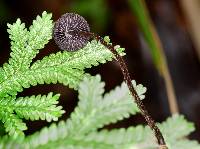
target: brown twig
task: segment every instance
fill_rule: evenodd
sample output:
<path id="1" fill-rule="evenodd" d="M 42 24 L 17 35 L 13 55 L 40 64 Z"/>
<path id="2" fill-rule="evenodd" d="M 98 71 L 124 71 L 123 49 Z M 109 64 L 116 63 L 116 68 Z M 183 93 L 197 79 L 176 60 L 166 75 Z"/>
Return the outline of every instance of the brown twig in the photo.
<path id="1" fill-rule="evenodd" d="M 132 84 L 130 75 L 129 74 L 128 69 L 123 59 L 118 53 L 113 46 L 109 44 L 105 41 L 99 36 L 95 34 L 90 32 L 89 26 L 84 18 L 79 15 L 71 13 L 67 13 L 63 15 L 62 14 L 61 18 L 56 21 L 53 32 L 54 32 L 54 38 L 56 43 L 60 48 L 64 50 L 67 49 L 70 51 L 75 51 L 79 49 L 85 45 L 91 38 L 95 39 L 99 41 L 113 53 L 120 66 L 122 72 L 124 77 L 124 79 L 131 93 L 134 100 L 141 112 L 146 121 L 149 126 L 154 132 L 154 134 L 157 139 L 159 145 L 159 149 L 167 149 L 164 138 L 163 137 L 161 132 L 150 115 L 149 114 L 139 96 L 134 88 Z M 74 24 L 76 24 L 75 26 L 74 28 Z"/>
<path id="2" fill-rule="evenodd" d="M 82 32 L 78 34 L 80 34 L 86 36 L 90 36 L 98 41 L 99 41 L 113 53 L 116 59 L 119 64 L 124 77 L 124 79 L 129 89 L 134 100 L 141 112 L 141 113 L 145 119 L 148 125 L 154 132 L 154 134 L 157 140 L 159 145 L 159 149 L 167 149 L 167 147 L 163 136 L 160 130 L 157 126 L 153 119 L 148 112 L 142 101 L 134 88 L 132 84 L 129 72 L 124 60 L 123 59 L 117 52 L 113 46 L 108 44 L 108 43 L 104 41 L 102 37 L 99 36 L 94 34 L 95 33 L 86 32 Z"/>

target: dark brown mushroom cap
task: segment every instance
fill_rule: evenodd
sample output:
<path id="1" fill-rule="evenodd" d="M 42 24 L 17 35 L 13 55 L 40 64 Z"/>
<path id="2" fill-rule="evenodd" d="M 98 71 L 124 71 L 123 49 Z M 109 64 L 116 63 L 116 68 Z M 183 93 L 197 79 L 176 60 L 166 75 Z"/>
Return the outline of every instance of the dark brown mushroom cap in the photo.
<path id="1" fill-rule="evenodd" d="M 90 32 L 90 29 L 88 24 L 86 20 L 81 16 L 77 14 L 73 13 L 67 13 L 63 15 L 55 22 L 55 23 L 53 31 L 53 35 L 55 42 L 58 46 L 60 49 L 70 51 L 75 51 L 79 49 L 84 47 L 88 42 L 90 38 L 89 36 L 85 36 L 81 34 L 78 33 L 81 32 Z"/>

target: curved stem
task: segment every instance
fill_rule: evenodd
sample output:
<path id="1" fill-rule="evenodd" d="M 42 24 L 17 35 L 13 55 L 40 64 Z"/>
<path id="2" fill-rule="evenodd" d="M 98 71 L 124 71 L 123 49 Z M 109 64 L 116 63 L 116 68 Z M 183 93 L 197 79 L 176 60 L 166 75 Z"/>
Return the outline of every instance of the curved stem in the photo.
<path id="1" fill-rule="evenodd" d="M 163 136 L 160 130 L 157 126 L 153 119 L 148 112 L 142 101 L 134 88 L 132 84 L 130 75 L 128 71 L 128 69 L 124 60 L 123 59 L 117 52 L 112 45 L 110 45 L 106 42 L 104 41 L 102 37 L 99 36 L 94 34 L 95 33 L 85 32 L 81 32 L 78 34 L 85 36 L 89 36 L 99 41 L 113 53 L 116 59 L 120 66 L 120 68 L 123 74 L 124 78 L 125 81 L 129 89 L 134 100 L 141 112 L 141 113 L 145 119 L 148 125 L 154 132 L 154 134 L 157 140 L 159 145 L 159 149 L 167 149 L 167 147 Z"/>

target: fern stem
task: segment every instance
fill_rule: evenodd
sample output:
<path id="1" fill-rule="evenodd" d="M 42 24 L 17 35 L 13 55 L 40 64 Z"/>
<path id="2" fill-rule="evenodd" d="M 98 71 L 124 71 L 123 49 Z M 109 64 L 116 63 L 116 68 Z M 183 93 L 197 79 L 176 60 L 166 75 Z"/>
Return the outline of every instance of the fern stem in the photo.
<path id="1" fill-rule="evenodd" d="M 148 125 L 154 132 L 154 134 L 157 140 L 159 145 L 159 149 L 167 149 L 167 147 L 163 136 L 160 130 L 157 126 L 153 119 L 150 115 L 146 109 L 146 108 L 139 96 L 134 88 L 132 84 L 130 75 L 128 69 L 124 60 L 117 52 L 113 46 L 108 44 L 103 38 L 93 33 L 89 32 L 80 32 L 78 33 L 84 36 L 89 36 L 99 41 L 113 53 L 116 59 L 120 66 L 120 68 L 123 74 L 124 78 L 125 81 L 129 89 L 129 90 L 134 98 L 134 100 L 141 112 L 141 113 L 145 119 Z"/>
<path id="2" fill-rule="evenodd" d="M 155 123 L 153 119 L 148 112 L 142 101 L 139 97 L 131 82 L 130 73 L 129 75 L 128 69 L 123 58 L 119 55 L 112 45 L 108 45 L 100 36 L 95 36 L 95 38 L 99 41 L 111 51 L 114 55 L 119 64 L 123 74 L 124 78 L 125 81 L 138 107 L 141 111 L 142 114 L 149 126 L 154 132 L 157 139 L 159 145 L 164 146 L 165 146 L 165 141 L 163 137 L 161 132 Z"/>

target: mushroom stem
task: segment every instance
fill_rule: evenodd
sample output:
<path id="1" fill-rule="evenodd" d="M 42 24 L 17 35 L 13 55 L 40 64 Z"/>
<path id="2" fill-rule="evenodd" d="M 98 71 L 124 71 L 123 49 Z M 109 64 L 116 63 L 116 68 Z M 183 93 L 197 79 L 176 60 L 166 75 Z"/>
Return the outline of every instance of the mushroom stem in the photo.
<path id="1" fill-rule="evenodd" d="M 106 42 L 105 42 L 103 38 L 93 33 L 89 32 L 80 32 L 79 34 L 83 35 L 84 36 L 90 36 L 90 37 L 95 39 L 98 41 L 99 41 L 112 52 L 116 59 L 119 65 L 121 70 L 124 77 L 124 79 L 134 100 L 141 112 L 141 113 L 145 119 L 149 127 L 152 129 L 157 140 L 159 145 L 159 149 L 167 149 L 167 147 L 163 136 L 160 130 L 157 126 L 153 119 L 150 115 L 146 109 L 146 108 L 139 96 L 134 88 L 132 84 L 130 75 L 126 64 L 124 60 L 117 52 L 114 47 Z"/>

